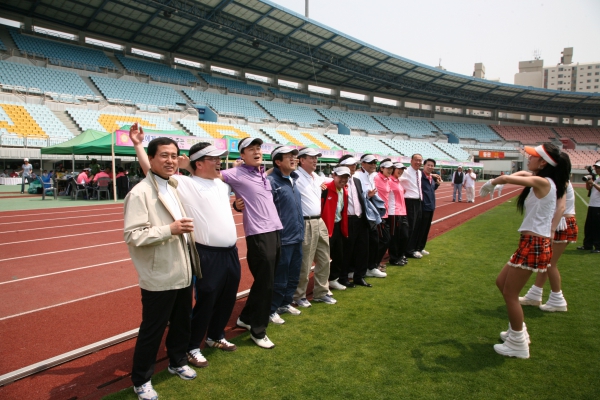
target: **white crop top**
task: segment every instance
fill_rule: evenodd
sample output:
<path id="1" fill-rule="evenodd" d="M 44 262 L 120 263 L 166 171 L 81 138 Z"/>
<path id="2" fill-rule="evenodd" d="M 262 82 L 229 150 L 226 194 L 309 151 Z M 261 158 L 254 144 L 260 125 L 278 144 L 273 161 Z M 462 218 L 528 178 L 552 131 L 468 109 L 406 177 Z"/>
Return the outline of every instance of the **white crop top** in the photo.
<path id="1" fill-rule="evenodd" d="M 569 214 L 574 215 L 576 214 L 575 207 L 575 196 L 573 188 L 571 182 L 569 181 L 567 185 L 566 196 L 566 206 L 564 214 Z"/>
<path id="2" fill-rule="evenodd" d="M 552 236 L 551 227 L 553 217 L 556 207 L 556 187 L 552 179 L 546 178 L 549 182 L 551 186 L 549 191 L 545 197 L 538 199 L 534 193 L 533 187 L 530 191 L 524 203 L 525 211 L 525 216 L 519 232 L 530 231 L 535 233 L 541 236 L 550 238 Z"/>

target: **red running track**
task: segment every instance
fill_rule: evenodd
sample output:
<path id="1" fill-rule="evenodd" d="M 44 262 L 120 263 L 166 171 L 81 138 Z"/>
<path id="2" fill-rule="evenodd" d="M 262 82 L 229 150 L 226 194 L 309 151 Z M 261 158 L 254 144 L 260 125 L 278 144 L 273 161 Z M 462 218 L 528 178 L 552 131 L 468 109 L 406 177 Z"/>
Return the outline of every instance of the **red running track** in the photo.
<path id="1" fill-rule="evenodd" d="M 0 213 L 0 330 L 2 337 L 0 344 L 0 375 L 139 327 L 141 320 L 141 307 L 137 277 L 122 236 L 122 204 L 93 207 L 6 212 Z M 118 380 L 129 373 L 134 339 L 0 388 L 0 398 L 67 398 L 87 396 L 97 397 L 130 385 L 129 379 Z M 451 202 L 451 185 L 445 183 L 436 193 L 437 205 L 430 237 L 436 236 L 493 207 L 518 193 L 518 188 L 505 186 L 502 198 L 486 202 L 478 197 L 475 204 Z M 237 228 L 239 253 L 242 265 L 242 278 L 238 291 L 247 290 L 253 282 L 245 261 L 246 253 L 241 214 L 233 212 Z M 100 362 L 100 353 L 105 354 L 104 372 L 82 380 L 79 376 L 91 363 Z M 232 327 L 244 303 L 240 300 L 230 320 Z M 97 386 L 115 379 L 115 384 L 98 391 Z M 78 385 L 73 385 L 72 379 L 78 380 Z M 237 333 L 229 331 L 228 336 Z"/>

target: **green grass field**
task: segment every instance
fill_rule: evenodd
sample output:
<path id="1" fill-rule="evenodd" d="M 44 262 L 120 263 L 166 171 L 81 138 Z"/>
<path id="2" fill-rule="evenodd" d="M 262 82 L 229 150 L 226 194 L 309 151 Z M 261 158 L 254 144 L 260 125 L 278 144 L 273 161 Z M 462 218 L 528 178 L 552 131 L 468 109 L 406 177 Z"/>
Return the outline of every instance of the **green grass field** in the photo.
<path id="1" fill-rule="evenodd" d="M 387 279 L 370 279 L 374 288 L 357 288 L 335 293 L 338 305 L 315 304 L 299 316 L 284 315 L 286 325 L 269 327 L 268 332 L 276 347 L 272 350 L 263 350 L 254 345 L 247 332 L 233 340 L 240 347 L 234 354 L 206 348 L 203 352 L 211 364 L 208 368 L 198 370 L 197 380 L 185 382 L 165 371 L 154 376 L 153 383 L 161 399 L 489 399 L 600 399 L 600 303 L 598 299 L 598 284 L 600 280 L 600 255 L 577 251 L 574 244 L 568 247 L 559 264 L 563 280 L 563 291 L 570 307 L 568 313 L 544 313 L 536 307 L 525 307 L 525 317 L 532 340 L 529 360 L 506 358 L 496 354 L 491 346 L 499 342 L 499 332 L 507 329 L 508 321 L 503 299 L 495 286 L 495 278 L 518 244 L 518 227 L 521 221 L 512 200 L 431 241 L 427 247 L 431 255 L 421 260 L 411 260 L 407 267 L 388 267 Z M 582 243 L 586 206 L 576 198 Z M 136 399 L 130 388 L 106 399 Z M 548 283 L 544 289 L 544 303 L 550 293 Z"/>

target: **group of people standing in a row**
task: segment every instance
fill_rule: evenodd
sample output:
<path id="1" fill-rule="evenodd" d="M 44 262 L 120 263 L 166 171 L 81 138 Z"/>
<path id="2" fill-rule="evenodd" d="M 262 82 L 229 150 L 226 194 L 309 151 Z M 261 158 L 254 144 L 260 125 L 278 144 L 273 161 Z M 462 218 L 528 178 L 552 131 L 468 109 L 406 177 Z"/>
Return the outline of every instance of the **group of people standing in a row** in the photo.
<path id="1" fill-rule="evenodd" d="M 134 355 L 132 378 L 134 389 L 140 399 L 158 398 L 151 382 L 156 357 L 164 331 L 169 323 L 166 345 L 170 361 L 168 371 L 184 379 L 194 379 L 197 373 L 187 365 L 206 367 L 208 362 L 199 349 L 203 339 L 206 346 L 231 351 L 237 347 L 225 339 L 224 330 L 235 304 L 241 269 L 236 245 L 237 235 L 229 195 L 232 190 L 236 195 L 234 209 L 242 212 L 249 269 L 255 279 L 236 325 L 250 331 L 251 339 L 262 348 L 270 349 L 275 346 L 266 333 L 268 323 L 283 324 L 282 314 L 298 315 L 312 305 L 307 295 L 310 271 L 314 262 L 314 284 L 312 301 L 332 305 L 337 302 L 331 290 L 372 286 L 365 278 L 386 278 L 385 267 L 380 263 L 388 251 L 391 265 L 405 265 L 409 258 L 420 258 L 428 254 L 425 247 L 435 208 L 435 191 L 442 181 L 434 171 L 436 161 L 414 154 L 409 167 L 386 159 L 379 161 L 369 153 L 357 159 L 349 155 L 342 157 L 328 179 L 315 174 L 320 155 L 315 149 L 278 146 L 270 154 L 274 169 L 264 171 L 260 138 L 244 138 L 237 146 L 241 157 L 231 169 L 220 171 L 221 159 L 227 153 L 207 143 L 198 143 L 189 149 L 189 157 L 180 156 L 176 141 L 162 137 L 149 142 L 147 153 L 143 149 L 144 130 L 135 123 L 130 130 L 130 136 L 146 178 L 133 188 L 125 201 L 125 221 L 124 236 L 139 277 L 143 314 Z M 189 170 L 191 177 L 176 174 L 179 168 Z M 192 309 L 193 285 L 196 301 Z"/>

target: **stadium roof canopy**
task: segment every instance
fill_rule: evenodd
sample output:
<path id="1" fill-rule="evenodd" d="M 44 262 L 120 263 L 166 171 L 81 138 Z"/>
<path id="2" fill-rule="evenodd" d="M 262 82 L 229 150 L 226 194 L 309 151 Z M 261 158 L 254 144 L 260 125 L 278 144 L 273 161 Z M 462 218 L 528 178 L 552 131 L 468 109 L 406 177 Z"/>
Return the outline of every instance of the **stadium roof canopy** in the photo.
<path id="1" fill-rule="evenodd" d="M 1 0 L 0 9 L 85 32 L 181 55 L 187 55 L 215 63 L 220 63 L 303 81 L 315 81 L 319 84 L 339 86 L 369 92 L 382 96 L 402 97 L 422 102 L 443 103 L 464 107 L 478 107 L 508 111 L 582 117 L 600 117 L 600 94 L 565 92 L 497 83 L 436 69 L 392 54 L 344 34 L 267 0 Z"/>

